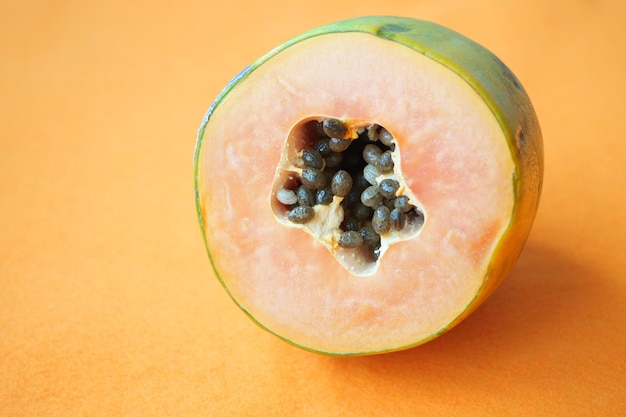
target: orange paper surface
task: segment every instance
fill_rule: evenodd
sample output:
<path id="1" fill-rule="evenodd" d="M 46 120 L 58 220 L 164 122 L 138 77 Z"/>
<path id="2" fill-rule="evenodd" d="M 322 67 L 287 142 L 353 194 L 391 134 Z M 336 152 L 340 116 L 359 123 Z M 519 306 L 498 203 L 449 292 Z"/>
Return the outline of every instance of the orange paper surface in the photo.
<path id="1" fill-rule="evenodd" d="M 2 3 L 0 12 L 0 416 L 409 416 L 626 416 L 626 225 L 626 129 L 623 100 L 626 95 L 626 9 L 620 1 L 413 1 L 221 2 L 34 1 Z M 194 203 L 192 158 L 197 128 L 208 106 L 233 75 L 262 54 L 305 29 L 336 20 L 368 14 L 402 15 L 436 21 L 471 37 L 497 54 L 519 77 L 533 101 L 544 133 L 546 165 L 543 199 L 528 245 L 508 279 L 476 313 L 450 332 L 421 347 L 392 354 L 355 358 L 327 357 L 296 349 L 257 327 L 233 303 L 213 276 L 197 223 Z"/>

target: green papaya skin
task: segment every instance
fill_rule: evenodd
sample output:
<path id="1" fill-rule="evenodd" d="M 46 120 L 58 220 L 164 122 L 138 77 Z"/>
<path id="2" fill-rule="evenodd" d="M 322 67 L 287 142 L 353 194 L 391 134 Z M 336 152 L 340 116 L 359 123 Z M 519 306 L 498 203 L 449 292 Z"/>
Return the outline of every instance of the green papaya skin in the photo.
<path id="1" fill-rule="evenodd" d="M 482 287 L 465 311 L 447 326 L 426 339 L 394 350 L 401 350 L 427 342 L 455 326 L 471 313 L 494 291 L 511 269 L 519 256 L 532 226 L 540 199 L 543 175 L 543 147 L 541 131 L 534 109 L 526 92 L 517 78 L 503 62 L 482 46 L 458 33 L 432 22 L 401 17 L 379 16 L 366 16 L 342 21 L 315 28 L 291 39 L 275 48 L 247 67 L 230 81 L 211 106 L 204 118 L 198 133 L 194 158 L 195 193 L 198 217 L 202 230 L 206 233 L 202 217 L 199 184 L 198 160 L 204 141 L 204 132 L 214 110 L 232 90 L 257 68 L 280 52 L 312 37 L 337 33 L 356 32 L 365 33 L 403 45 L 446 67 L 467 82 L 483 100 L 498 121 L 511 153 L 516 169 L 511 179 L 515 198 L 515 202 L 509 225 L 493 253 Z M 381 352 L 350 353 L 350 355 L 368 354 Z"/>

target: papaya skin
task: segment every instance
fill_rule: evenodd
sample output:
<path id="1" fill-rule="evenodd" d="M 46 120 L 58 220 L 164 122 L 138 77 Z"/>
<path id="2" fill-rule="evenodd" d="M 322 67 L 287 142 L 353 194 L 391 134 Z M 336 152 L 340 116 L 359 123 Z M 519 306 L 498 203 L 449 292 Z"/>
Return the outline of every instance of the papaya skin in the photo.
<path id="1" fill-rule="evenodd" d="M 481 287 L 465 310 L 445 327 L 427 337 L 409 345 L 383 351 L 344 353 L 325 352 L 299 345 L 281 336 L 277 336 L 291 344 L 307 350 L 331 355 L 352 356 L 382 353 L 406 349 L 422 344 L 439 336 L 458 324 L 480 306 L 501 283 L 511 270 L 522 250 L 533 223 L 540 199 L 543 174 L 543 148 L 542 137 L 537 117 L 527 94 L 516 77 L 497 57 L 480 45 L 460 34 L 434 23 L 407 18 L 382 16 L 368 16 L 337 22 L 310 30 L 280 45 L 247 67 L 229 82 L 210 107 L 203 120 L 198 133 L 194 157 L 195 196 L 198 218 L 206 245 L 208 231 L 204 225 L 199 178 L 199 156 L 204 143 L 204 132 L 213 112 L 227 95 L 259 66 L 280 52 L 302 41 L 316 36 L 337 33 L 356 32 L 365 33 L 401 44 L 444 66 L 462 78 L 481 98 L 496 118 L 506 140 L 515 168 L 511 181 L 514 195 L 514 203 L 509 223 L 493 252 Z M 230 294 L 215 265 L 209 250 L 208 254 L 216 274 L 226 291 Z M 240 307 L 260 327 L 269 330 L 260 323 L 230 295 Z"/>

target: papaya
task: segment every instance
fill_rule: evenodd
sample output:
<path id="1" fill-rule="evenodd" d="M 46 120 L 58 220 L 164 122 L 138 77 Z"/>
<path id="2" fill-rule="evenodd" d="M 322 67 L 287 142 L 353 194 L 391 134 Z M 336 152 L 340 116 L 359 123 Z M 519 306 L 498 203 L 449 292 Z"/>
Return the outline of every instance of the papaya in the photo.
<path id="1" fill-rule="evenodd" d="M 526 91 L 511 70 L 490 51 L 459 33 L 432 22 L 400 17 L 368 16 L 341 21 L 309 30 L 268 52 L 233 78 L 210 106 L 198 132 L 194 157 L 195 202 L 202 234 L 215 275 L 235 303 L 257 324 L 289 343 L 310 351 L 333 355 L 361 355 L 385 353 L 413 347 L 432 340 L 454 327 L 480 306 L 510 272 L 527 240 L 539 204 L 543 173 L 543 145 L 538 119 Z"/>

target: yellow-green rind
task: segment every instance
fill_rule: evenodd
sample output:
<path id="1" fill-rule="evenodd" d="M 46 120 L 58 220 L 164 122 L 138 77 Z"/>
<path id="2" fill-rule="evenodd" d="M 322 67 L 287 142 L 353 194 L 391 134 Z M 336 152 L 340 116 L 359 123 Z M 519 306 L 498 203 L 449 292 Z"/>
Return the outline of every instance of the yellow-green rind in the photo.
<path id="1" fill-rule="evenodd" d="M 409 345 L 382 351 L 342 353 L 320 351 L 310 347 L 300 345 L 280 335 L 276 335 L 289 343 L 303 349 L 319 353 L 342 356 L 352 356 L 383 353 L 405 349 L 422 344 L 439 336 L 459 323 L 478 307 L 498 286 L 507 275 L 519 256 L 532 226 L 540 198 L 543 175 L 543 149 L 542 136 L 537 118 L 529 98 L 516 76 L 492 53 L 477 43 L 458 33 L 432 22 L 401 17 L 379 16 L 368 16 L 346 20 L 315 28 L 289 40 L 271 51 L 247 67 L 234 78 L 217 97 L 205 116 L 198 133 L 194 158 L 195 193 L 197 212 L 205 243 L 207 231 L 203 223 L 198 180 L 198 162 L 204 139 L 204 132 L 214 110 L 227 95 L 255 69 L 280 52 L 304 40 L 315 36 L 335 33 L 356 32 L 366 33 L 404 45 L 448 68 L 467 82 L 488 106 L 499 123 L 507 141 L 516 170 L 512 175 L 515 202 L 510 222 L 493 253 L 482 287 L 464 311 L 448 325 L 426 338 Z M 216 275 L 228 293 L 228 288 L 222 280 L 208 250 Z M 244 307 L 237 304 L 260 327 L 269 330 L 255 319 Z"/>

